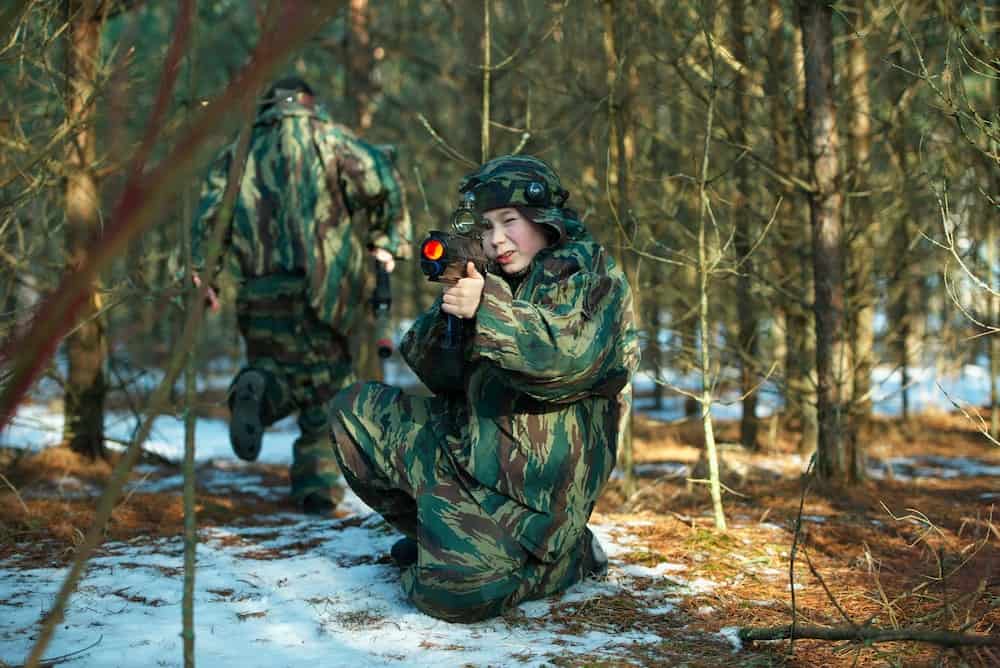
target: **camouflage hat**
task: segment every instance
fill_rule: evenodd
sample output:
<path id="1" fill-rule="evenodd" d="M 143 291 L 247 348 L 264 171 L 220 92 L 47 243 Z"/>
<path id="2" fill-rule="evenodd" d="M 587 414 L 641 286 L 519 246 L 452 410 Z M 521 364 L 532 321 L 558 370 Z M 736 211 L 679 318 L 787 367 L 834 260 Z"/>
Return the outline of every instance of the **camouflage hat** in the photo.
<path id="1" fill-rule="evenodd" d="M 535 157 L 524 155 L 508 155 L 492 159 L 484 164 L 475 172 L 464 177 L 459 191 L 478 213 L 507 206 L 524 206 L 540 208 L 561 207 L 569 197 L 569 192 L 563 189 L 555 172 L 547 163 Z"/>
<path id="2" fill-rule="evenodd" d="M 538 158 L 526 155 L 507 155 L 492 159 L 484 164 L 476 171 L 463 179 L 459 190 L 465 202 L 478 214 L 498 208 L 514 207 L 520 210 L 535 223 L 551 228 L 550 240 L 557 241 L 564 236 L 563 207 L 570 193 L 562 187 L 558 176 L 549 164 Z"/>

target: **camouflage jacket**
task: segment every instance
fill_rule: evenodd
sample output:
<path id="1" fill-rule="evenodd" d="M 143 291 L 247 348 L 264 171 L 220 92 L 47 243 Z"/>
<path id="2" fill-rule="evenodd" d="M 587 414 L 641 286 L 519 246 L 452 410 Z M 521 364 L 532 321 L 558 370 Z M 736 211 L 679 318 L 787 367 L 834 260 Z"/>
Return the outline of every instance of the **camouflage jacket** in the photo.
<path id="1" fill-rule="evenodd" d="M 388 150 L 363 142 L 344 127 L 333 122 L 322 106 L 292 100 L 274 105 L 259 115 L 254 124 L 249 153 L 224 241 L 224 252 L 230 251 L 242 281 L 277 274 L 302 274 L 305 279 L 309 302 L 320 318 L 338 330 L 349 331 L 360 310 L 364 271 L 369 265 L 367 247 L 382 247 L 400 258 L 410 255 L 411 225 L 400 180 Z M 228 172 L 236 150 L 235 142 L 222 153 L 204 184 L 192 231 L 193 265 L 196 270 L 203 271 L 211 227 L 223 198 Z M 351 214 L 365 211 L 368 218 Z"/>
<path id="2" fill-rule="evenodd" d="M 465 349 L 464 386 L 453 394 L 460 430 L 448 440 L 454 463 L 479 482 L 502 495 L 473 492 L 501 525 L 542 561 L 553 561 L 577 544 L 598 497 L 614 467 L 621 430 L 630 408 L 630 381 L 639 361 L 638 339 L 633 320 L 631 291 L 624 274 L 575 218 L 565 218 L 563 241 L 538 253 L 528 273 L 513 293 L 505 278 L 488 274 L 474 326 L 469 323 Z M 423 382 L 435 393 L 448 393 L 449 380 L 443 374 L 441 341 L 445 325 L 438 303 L 419 317 L 402 342 L 401 353 Z"/>

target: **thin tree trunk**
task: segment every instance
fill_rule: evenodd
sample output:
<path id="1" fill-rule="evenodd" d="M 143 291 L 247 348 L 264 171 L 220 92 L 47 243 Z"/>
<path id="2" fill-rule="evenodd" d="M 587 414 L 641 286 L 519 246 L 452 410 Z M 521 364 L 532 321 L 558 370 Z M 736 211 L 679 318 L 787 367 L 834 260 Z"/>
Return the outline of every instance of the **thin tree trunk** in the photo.
<path id="1" fill-rule="evenodd" d="M 990 435 L 995 439 L 1000 439 L 1000 388 L 998 388 L 998 376 L 1000 376 L 1000 334 L 994 332 L 987 337 L 988 355 L 988 364 L 990 380 Z M 997 243 L 996 220 L 986 219 L 986 242 L 988 251 L 987 258 L 988 268 L 986 274 L 988 283 L 994 292 L 1000 292 L 1000 280 L 998 280 L 997 253 Z M 995 294 L 987 294 L 989 305 L 989 324 L 995 327 L 1000 327 L 1000 298 Z M 1000 196 L 1000 187 L 995 187 L 994 196 Z"/>
<path id="2" fill-rule="evenodd" d="M 705 33 L 706 42 L 713 50 L 711 54 L 711 77 L 698 179 L 698 238 L 697 261 L 698 283 L 698 317 L 699 361 L 701 384 L 699 401 L 700 405 L 706 458 L 709 477 L 708 481 L 716 530 L 725 532 L 727 528 L 721 493 L 720 469 L 712 419 L 712 387 L 710 349 L 712 337 L 709 324 L 709 281 L 715 263 L 709 258 L 707 221 L 709 203 L 707 188 L 715 107 L 717 100 L 717 74 L 714 49 L 717 17 L 714 0 L 710 0 L 703 5 L 702 29 Z"/>
<path id="3" fill-rule="evenodd" d="M 371 127 L 374 113 L 374 98 L 377 92 L 373 73 L 375 65 L 375 57 L 369 30 L 370 12 L 368 0 L 350 0 L 347 9 L 348 27 L 345 38 L 345 61 L 347 69 L 345 79 L 345 98 L 351 110 L 349 122 L 356 131 L 363 133 Z"/>
<path id="4" fill-rule="evenodd" d="M 649 324 L 649 337 L 645 357 L 647 357 L 651 375 L 656 379 L 662 379 L 662 349 L 660 343 L 660 335 L 662 326 L 661 315 L 661 306 L 658 299 L 646 300 L 647 315 L 646 320 Z M 657 381 L 652 388 L 652 410 L 659 411 L 663 409 L 664 391 L 663 386 Z M 650 270 L 654 284 L 659 285 L 664 278 L 658 261 L 654 263 Z"/>
<path id="5" fill-rule="evenodd" d="M 851 175 L 851 190 L 857 195 L 849 200 L 849 219 L 856 228 L 849 257 L 853 265 L 851 285 L 853 289 L 848 301 L 852 304 L 849 329 L 853 364 L 853 394 L 851 404 L 851 427 L 849 437 L 854 444 L 858 441 L 860 424 L 869 418 L 872 410 L 871 391 L 871 378 L 873 367 L 875 291 L 874 276 L 875 251 L 878 238 L 876 222 L 872 214 L 871 197 L 866 194 L 869 189 L 869 167 L 871 140 L 871 104 L 868 84 L 869 70 L 866 45 L 864 40 L 867 11 L 865 0 L 858 0 L 857 9 L 858 25 L 850 37 L 849 57 L 849 80 L 851 105 L 851 119 L 848 151 Z"/>
<path id="6" fill-rule="evenodd" d="M 373 100 L 375 92 L 373 72 L 375 65 L 375 60 L 369 31 L 370 11 L 368 0 L 350 0 L 347 6 L 347 29 L 344 41 L 345 91 L 344 99 L 350 111 L 348 122 L 357 132 L 362 133 L 371 127 L 374 110 Z M 366 326 L 358 328 L 351 336 L 356 370 L 360 377 L 366 380 L 383 380 L 382 365 L 376 351 L 375 326 L 372 310 L 366 310 L 363 317 Z M 375 273 L 370 269 L 373 265 L 366 261 L 362 299 L 369 300 L 375 285 Z"/>
<path id="7" fill-rule="evenodd" d="M 833 54 L 832 8 L 828 5 L 807 0 L 799 0 L 803 47 L 805 55 L 807 133 L 810 150 L 811 181 L 814 189 L 810 196 L 810 213 L 813 238 L 813 250 L 816 333 L 816 354 L 819 433 L 816 469 L 820 479 L 835 484 L 850 484 L 856 482 L 845 432 L 848 422 L 844 393 L 846 353 L 844 335 L 843 237 L 842 220 L 843 197 L 840 186 L 842 176 L 838 157 L 839 143 L 833 92 L 834 65 Z"/>
<path id="8" fill-rule="evenodd" d="M 713 384 L 710 375 L 709 290 L 709 276 L 710 272 L 707 248 L 706 220 L 708 203 L 706 190 L 715 98 L 714 88 L 709 100 L 706 118 L 706 131 L 699 182 L 698 252 L 699 298 L 699 322 L 701 389 L 700 401 L 702 422 L 709 476 L 709 485 L 716 529 L 725 532 L 727 528 L 725 515 L 722 503 L 719 464 L 711 412 L 712 397 L 711 390 Z"/>
<path id="9" fill-rule="evenodd" d="M 1000 387 L 998 387 L 998 376 L 1000 376 L 1000 333 L 994 332 L 987 337 L 987 345 L 990 393 L 990 435 L 995 439 L 1000 439 Z M 997 265 L 997 223 L 993 216 L 986 216 L 983 221 L 986 229 L 987 262 L 986 281 L 995 293 L 1000 293 L 1000 269 Z M 994 327 L 1000 327 L 1000 295 L 987 293 L 989 318 L 988 323 Z M 994 110 L 994 122 L 1000 119 L 994 106 L 1000 98 L 1000 80 L 994 79 L 986 84 L 990 89 L 990 108 Z M 1000 164 L 993 163 L 993 196 L 1000 201 Z M 1000 27 L 993 30 L 994 44 L 996 38 L 1000 37 Z M 994 142 L 992 147 L 995 154 L 1000 147 Z M 992 3 L 992 9 L 996 12 L 998 3 Z"/>
<path id="10" fill-rule="evenodd" d="M 891 320 L 894 326 L 895 339 L 892 346 L 896 353 L 896 364 L 900 371 L 901 421 L 906 423 L 910 417 L 909 394 L 911 358 L 911 346 L 913 335 L 912 325 L 914 301 L 914 287 L 916 279 L 913 275 L 910 244 L 916 233 L 913 225 L 914 213 L 911 198 L 909 150 L 904 123 L 896 122 L 891 132 L 889 144 L 901 183 L 900 197 L 904 199 L 900 217 L 892 231 L 890 243 L 896 266 L 889 283 Z M 898 74 L 893 79 L 899 87 L 895 97 L 897 101 L 902 97 L 905 84 Z M 895 59 L 898 66 L 903 67 L 902 56 L 897 53 Z"/>
<path id="11" fill-rule="evenodd" d="M 187 354 L 184 379 L 184 433 L 183 484 L 182 499 L 184 518 L 184 577 L 182 601 L 182 626 L 183 658 L 185 668 L 195 668 L 195 609 L 194 598 L 196 574 L 197 528 L 195 479 L 195 437 L 197 416 L 194 408 L 196 400 L 197 362 L 199 347 L 196 341 Z M 191 267 L 191 225 L 194 213 L 193 193 L 190 186 L 183 190 L 182 201 L 181 231 L 184 253 L 185 267 Z M 194 74 L 196 49 L 192 48 L 188 53 L 186 73 L 189 99 L 196 99 L 197 93 Z M 198 288 L 191 284 L 186 304 L 188 308 L 199 308 Z M 192 27 L 191 44 L 196 44 L 193 32 L 195 25 L 188 17 Z M 200 329 L 196 335 L 200 339 L 203 333 Z"/>
<path id="12" fill-rule="evenodd" d="M 93 119 L 96 69 L 99 56 L 100 24 L 93 20 L 94 2 L 66 2 L 70 25 L 67 55 L 67 108 L 70 120 L 76 129 L 72 135 L 66 161 L 66 232 L 67 270 L 71 272 L 85 263 L 90 248 L 101 236 L 99 185 L 94 171 L 96 134 Z M 95 281 L 88 291 L 80 317 L 80 324 L 66 339 L 68 378 L 65 390 L 65 414 L 64 443 L 75 452 L 94 458 L 105 456 L 103 421 L 106 385 L 103 367 L 108 352 L 102 315 L 99 281 Z"/>
<path id="13" fill-rule="evenodd" d="M 460 138 L 456 138 L 452 143 L 460 148 L 462 154 L 474 161 L 478 157 L 482 159 L 483 126 L 484 120 L 482 113 L 484 94 L 482 87 L 484 82 L 483 73 L 476 64 L 482 62 L 483 46 L 483 37 L 482 29 L 486 19 L 478 13 L 485 7 L 477 3 L 470 3 L 465 11 L 456 13 L 456 28 L 462 41 L 462 58 L 458 65 L 463 83 L 458 92 L 458 109 L 465 111 L 459 117 L 464 125 L 464 131 Z"/>
<path id="14" fill-rule="evenodd" d="M 759 428 L 757 414 L 758 393 L 753 389 L 756 382 L 755 366 L 759 357 L 758 322 L 751 289 L 753 266 L 750 255 L 752 232 L 752 220 L 749 210 L 748 194 L 751 189 L 747 159 L 742 159 L 735 166 L 737 189 L 733 196 L 733 210 L 735 214 L 734 247 L 741 265 L 737 281 L 738 344 L 740 351 L 741 392 L 743 396 L 740 430 L 740 440 L 743 447 L 752 450 L 758 449 L 757 436 Z M 750 108 L 747 81 L 749 66 L 747 47 L 748 32 L 746 22 L 744 0 L 730 0 L 730 16 L 734 58 L 747 69 L 734 80 L 733 89 L 736 112 L 735 143 L 741 146 L 746 145 L 746 130 L 750 122 Z"/>
<path id="15" fill-rule="evenodd" d="M 801 437 L 798 451 L 804 455 L 817 451 L 819 436 L 816 355 L 816 324 L 813 309 L 796 304 L 795 345 L 791 350 L 796 352 L 798 369 L 797 378 L 800 384 L 801 410 Z M 793 256 L 797 259 L 803 279 L 801 296 L 804 303 L 812 304 L 815 281 L 808 228 L 803 224 L 796 238 Z M 793 49 L 793 69 L 795 73 L 796 107 L 800 119 L 805 119 L 805 55 L 801 26 L 795 26 L 796 38 Z M 808 164 L 810 150 L 804 138 L 797 132 L 795 144 L 799 163 Z M 805 203 L 796 219 L 804 222 L 808 215 L 808 201 L 798 198 L 795 203 Z"/>
<path id="16" fill-rule="evenodd" d="M 625 151 L 625 137 L 623 115 L 620 101 L 619 56 L 616 32 L 620 3 L 615 0 L 603 0 L 603 42 L 606 71 L 606 83 L 608 90 L 608 159 L 606 184 L 612 208 L 612 216 L 620 223 L 616 225 L 620 258 L 627 277 L 631 278 L 629 264 L 624 256 L 626 241 L 622 228 L 627 215 L 628 181 Z M 623 436 L 619 457 L 619 464 L 623 472 L 624 495 L 627 499 L 635 492 L 634 459 L 632 432 L 632 416 L 630 413 Z M 641 313 L 638 287 L 633 281 L 633 308 L 636 315 Z"/>
<path id="17" fill-rule="evenodd" d="M 785 322 L 785 400 L 788 417 L 800 423 L 799 453 L 809 454 L 815 451 L 818 434 L 816 410 L 814 370 L 814 326 L 812 313 L 803 306 L 812 290 L 812 268 L 805 242 L 802 199 L 793 191 L 786 188 L 784 201 L 778 215 L 777 237 L 778 241 L 776 271 L 787 293 L 780 298 Z M 791 129 L 790 108 L 804 113 L 803 102 L 804 82 L 801 77 L 804 63 L 800 39 L 792 42 L 795 66 L 789 69 L 786 47 L 784 11 L 781 0 L 769 0 L 768 94 L 771 102 L 772 134 L 775 148 L 774 161 L 779 173 L 794 173 L 798 154 L 803 153 L 801 143 Z M 791 90 L 790 98 L 785 92 L 786 88 Z"/>
<path id="18" fill-rule="evenodd" d="M 482 107 L 481 128 L 481 162 L 485 163 L 489 159 L 490 151 L 490 125 L 491 66 L 492 37 L 490 25 L 491 17 L 490 0 L 483 0 L 484 17 L 483 30 L 483 49 L 482 90 L 481 103 Z"/>

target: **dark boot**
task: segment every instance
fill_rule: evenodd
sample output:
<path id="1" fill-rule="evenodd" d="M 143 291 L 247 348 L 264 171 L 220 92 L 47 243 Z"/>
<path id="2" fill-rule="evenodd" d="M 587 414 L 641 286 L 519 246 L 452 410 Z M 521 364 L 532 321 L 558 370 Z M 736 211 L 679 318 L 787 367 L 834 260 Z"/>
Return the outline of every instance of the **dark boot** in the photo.
<path id="1" fill-rule="evenodd" d="M 596 536 L 587 528 L 582 542 L 584 551 L 583 558 L 583 573 L 584 577 L 591 577 L 600 578 L 607 574 L 608 566 L 608 560 L 606 554 Z"/>
<path id="2" fill-rule="evenodd" d="M 418 559 L 418 543 L 413 539 L 405 537 L 395 543 L 390 550 L 390 555 L 394 562 L 400 569 L 404 569 L 416 563 Z"/>
<path id="3" fill-rule="evenodd" d="M 240 374 L 233 386 L 231 394 L 231 418 L 229 427 L 231 444 L 236 455 L 246 461 L 255 461 L 260 454 L 263 432 L 261 417 L 261 406 L 266 384 L 266 377 L 258 371 L 250 370 Z"/>
<path id="4" fill-rule="evenodd" d="M 301 500 L 301 506 L 303 513 L 312 515 L 329 516 L 336 509 L 336 503 L 328 497 L 318 494 L 308 494 Z"/>

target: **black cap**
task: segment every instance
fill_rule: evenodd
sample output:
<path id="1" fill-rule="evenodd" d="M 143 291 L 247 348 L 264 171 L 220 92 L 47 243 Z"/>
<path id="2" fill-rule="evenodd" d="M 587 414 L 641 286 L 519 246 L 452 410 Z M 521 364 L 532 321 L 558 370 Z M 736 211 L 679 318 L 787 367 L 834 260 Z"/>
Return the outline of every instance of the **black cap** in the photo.
<path id="1" fill-rule="evenodd" d="M 304 93 L 314 97 L 314 92 L 312 88 L 306 81 L 299 77 L 295 76 L 283 78 L 273 83 L 263 97 L 261 104 L 261 111 L 270 107 L 282 96 L 291 93 Z"/>

